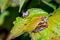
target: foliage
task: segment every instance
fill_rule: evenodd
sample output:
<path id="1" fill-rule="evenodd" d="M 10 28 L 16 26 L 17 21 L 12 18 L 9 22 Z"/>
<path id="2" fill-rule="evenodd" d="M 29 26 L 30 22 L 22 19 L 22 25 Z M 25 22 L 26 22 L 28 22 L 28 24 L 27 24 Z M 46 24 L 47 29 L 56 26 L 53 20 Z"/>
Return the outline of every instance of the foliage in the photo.
<path id="1" fill-rule="evenodd" d="M 4 28 L 12 31 L 10 31 L 11 34 L 9 34 L 11 36 L 11 38 L 16 38 L 16 37 L 20 36 L 26 32 L 29 33 L 29 37 L 31 37 L 31 39 L 33 39 L 33 40 L 60 40 L 59 36 L 60 37 L 60 18 L 59 17 L 60 17 L 60 8 L 57 9 L 56 10 L 57 6 L 55 5 L 55 3 L 53 4 L 53 3 L 51 3 L 52 2 L 52 0 L 30 0 L 31 2 L 29 2 L 29 0 L 0 0 L 0 8 L 1 10 L 0 10 L 0 26 L 1 26 L 0 28 Z M 41 22 L 41 18 L 43 16 L 48 18 L 48 26 L 47 28 L 36 33 L 32 32 L 37 26 Z M 25 17 L 20 17 L 20 15 L 22 16 L 21 14 L 25 13 L 23 11 L 25 11 L 27 9 L 27 11 L 26 12 L 28 12 L 28 16 Z M 58 4 L 60 3 L 59 0 L 54 0 Z M 25 3 L 27 3 L 28 6 L 27 7 Z M 52 16 L 50 16 L 50 13 L 52 13 Z M 20 15 L 18 13 L 20 13 Z M 54 9 L 52 10 L 52 9 Z M 53 12 L 53 11 L 55 11 Z M 11 29 L 11 28 L 13 28 Z M 25 40 L 23 39 L 23 40 Z M 28 2 L 28 3 L 27 2 Z M 25 6 L 26 6 L 26 7 Z M 19 11 L 19 12 L 18 11 Z M 23 13 L 22 12 L 23 12 Z M 13 21 L 14 21 L 14 22 Z M 12 36 L 11 35 L 12 35 Z M 24 37 L 24 36 L 23 37 Z M 8 37 L 9 38 L 9 37 Z"/>

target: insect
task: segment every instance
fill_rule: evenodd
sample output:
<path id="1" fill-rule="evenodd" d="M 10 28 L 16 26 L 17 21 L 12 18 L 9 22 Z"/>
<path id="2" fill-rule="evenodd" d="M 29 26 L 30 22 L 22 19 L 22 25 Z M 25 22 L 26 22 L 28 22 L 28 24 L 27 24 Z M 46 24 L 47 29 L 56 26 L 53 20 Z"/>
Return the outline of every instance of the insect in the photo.
<path id="1" fill-rule="evenodd" d="M 42 16 L 42 20 L 37 26 L 33 32 L 38 32 L 46 28 L 47 26 L 48 28 L 47 18 L 43 17 Z"/>

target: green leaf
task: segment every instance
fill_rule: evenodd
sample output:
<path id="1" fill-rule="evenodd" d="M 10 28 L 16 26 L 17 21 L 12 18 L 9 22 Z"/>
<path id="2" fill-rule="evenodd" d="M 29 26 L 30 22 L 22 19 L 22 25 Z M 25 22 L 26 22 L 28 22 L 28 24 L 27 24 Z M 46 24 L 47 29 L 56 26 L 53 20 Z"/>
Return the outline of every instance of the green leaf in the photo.
<path id="1" fill-rule="evenodd" d="M 20 5 L 19 12 L 20 12 L 22 7 L 26 1 L 27 0 L 20 0 Z"/>
<path id="2" fill-rule="evenodd" d="M 11 31 L 11 35 L 15 36 L 14 37 L 14 38 L 19 36 L 19 35 L 23 34 L 25 30 L 25 26 L 26 20 L 20 17 L 18 17 L 17 16 L 16 21 L 13 22 L 14 25 Z"/>
<path id="3" fill-rule="evenodd" d="M 57 6 L 55 5 L 45 1 L 46 0 L 42 0 L 42 2 L 46 4 L 55 10 Z"/>
<path id="4" fill-rule="evenodd" d="M 51 27 L 51 28 L 54 32 L 60 36 L 60 30 L 59 32 L 60 28 L 60 8 L 58 9 L 54 12 L 53 16 L 49 17 L 48 24 L 49 22 L 49 27 Z M 52 22 L 51 23 L 51 21 L 52 21 Z"/>
<path id="5" fill-rule="evenodd" d="M 54 0 L 59 4 L 60 4 L 60 0 Z"/>
<path id="6" fill-rule="evenodd" d="M 48 2 L 53 1 L 51 0 L 42 0 Z"/>
<path id="7" fill-rule="evenodd" d="M 30 8 L 32 9 L 28 9 L 29 16 L 26 18 L 30 18 L 38 16 L 43 16 L 48 17 L 48 13 L 45 11 L 41 9 L 37 8 Z"/>
<path id="8" fill-rule="evenodd" d="M 14 36 L 14 38 L 19 36 L 19 35 L 23 34 L 24 32 L 30 32 L 33 31 L 36 27 L 38 25 L 38 23 L 40 23 L 41 20 L 40 18 L 40 14 L 41 16 L 45 16 L 46 17 L 46 15 L 48 15 L 48 13 L 46 13 L 46 12 L 40 9 L 34 9 L 33 11 L 32 9 L 28 10 L 28 12 L 30 13 L 29 16 L 26 17 L 26 18 L 17 17 L 15 22 L 14 22 L 14 25 L 13 28 L 12 27 L 11 34 L 12 36 Z M 35 16 L 37 14 L 37 16 Z M 34 11 L 36 11 L 34 12 Z M 36 13 L 35 13 L 36 12 Z"/>
<path id="9" fill-rule="evenodd" d="M 10 6 L 13 7 L 19 6 L 20 4 L 19 0 L 10 0 Z"/>
<path id="10" fill-rule="evenodd" d="M 1 10 L 5 10 L 8 6 L 9 4 L 9 0 L 0 0 L 0 6 Z"/>
<path id="11" fill-rule="evenodd" d="M 0 26 L 3 24 L 5 16 L 6 16 L 10 13 L 8 11 L 4 11 L 0 16 Z"/>

